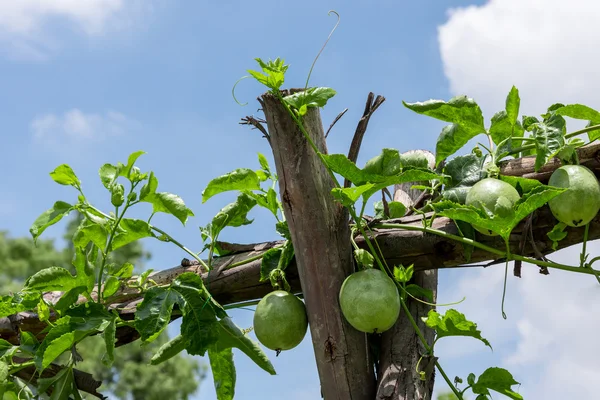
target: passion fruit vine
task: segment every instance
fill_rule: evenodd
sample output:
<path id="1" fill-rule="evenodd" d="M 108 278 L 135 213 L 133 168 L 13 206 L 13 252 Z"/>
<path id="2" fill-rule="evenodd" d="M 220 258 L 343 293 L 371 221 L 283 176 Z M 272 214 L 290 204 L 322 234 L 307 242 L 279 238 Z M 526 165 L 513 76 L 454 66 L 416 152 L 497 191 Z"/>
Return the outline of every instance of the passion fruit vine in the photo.
<path id="1" fill-rule="evenodd" d="M 389 276 L 380 270 L 371 268 L 354 273 L 346 278 L 342 285 L 339 296 L 340 304 L 342 312 L 347 321 L 357 330 L 368 333 L 381 333 L 391 328 L 397 320 L 400 310 L 400 298 L 395 284 Z"/>
<path id="2" fill-rule="evenodd" d="M 278 290 L 270 293 L 263 297 L 256 307 L 253 322 L 255 335 L 261 344 L 270 349 L 278 352 L 291 349 L 301 343 L 307 331 L 308 322 L 304 303 L 294 295 L 286 291 Z"/>
<path id="3" fill-rule="evenodd" d="M 483 210 L 488 210 L 495 214 L 502 214 L 503 210 L 508 208 L 512 209 L 515 203 L 520 199 L 520 195 L 514 187 L 508 183 L 494 178 L 485 178 L 476 183 L 469 191 L 467 195 L 465 204 L 479 208 Z M 484 234 L 490 236 L 496 236 L 497 234 L 490 230 L 478 226 L 474 226 L 475 229 Z"/>
<path id="4" fill-rule="evenodd" d="M 600 185 L 594 174 L 590 170 L 584 166 L 576 165 L 566 165 L 557 169 L 551 176 L 548 185 L 568 189 L 548 202 L 550 208 L 556 219 L 565 224 L 572 227 L 584 226 L 590 222 L 597 214 L 600 209 Z"/>

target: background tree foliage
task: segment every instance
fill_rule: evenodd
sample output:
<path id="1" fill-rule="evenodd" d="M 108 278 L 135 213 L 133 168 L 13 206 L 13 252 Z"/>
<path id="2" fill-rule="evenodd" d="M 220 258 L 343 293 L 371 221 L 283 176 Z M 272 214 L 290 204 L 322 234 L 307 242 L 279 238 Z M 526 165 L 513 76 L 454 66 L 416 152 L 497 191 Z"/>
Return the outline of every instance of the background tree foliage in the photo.
<path id="1" fill-rule="evenodd" d="M 110 394 L 111 398 L 126 400 L 161 400 L 165 399 L 182 400 L 187 399 L 196 392 L 201 380 L 205 377 L 206 366 L 198 361 L 182 353 L 165 362 L 159 367 L 148 365 L 151 357 L 161 345 L 169 340 L 167 330 L 157 340 L 143 347 L 137 341 L 121 347 L 116 353 L 113 365 L 107 368 L 101 361 L 105 349 L 100 336 L 90 337 L 77 347 L 78 353 L 82 356 L 84 361 L 77 364 L 77 368 L 90 373 L 97 379 L 104 383 L 99 391 Z M 0 230 L 0 296 L 20 290 L 26 278 L 42 269 L 54 266 L 72 268 L 71 261 L 74 252 L 70 246 L 58 251 L 53 239 L 39 239 L 36 246 L 30 237 L 11 238 L 8 232 Z M 146 252 L 140 242 L 136 241 L 113 252 L 111 261 L 121 264 L 127 261 L 136 266 L 136 272 L 143 272 L 143 265 L 150 257 L 150 253 Z M 80 221 L 79 217 L 69 221 L 64 237 L 69 242 Z"/>

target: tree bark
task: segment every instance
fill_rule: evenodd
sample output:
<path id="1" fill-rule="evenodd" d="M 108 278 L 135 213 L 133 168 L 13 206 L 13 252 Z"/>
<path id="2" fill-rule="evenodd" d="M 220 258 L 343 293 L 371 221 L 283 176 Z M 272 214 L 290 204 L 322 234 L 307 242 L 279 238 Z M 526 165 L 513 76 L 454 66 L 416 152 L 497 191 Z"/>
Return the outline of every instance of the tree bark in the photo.
<path id="1" fill-rule="evenodd" d="M 381 341 L 378 381 L 377 400 L 390 400 L 394 399 L 409 400 L 431 400 L 434 384 L 434 367 L 428 362 L 434 362 L 433 358 L 425 358 L 419 363 L 420 358 L 426 353 L 425 347 L 403 310 L 393 328 L 383 333 Z M 433 345 L 434 331 L 426 328 L 420 317 L 426 316 L 432 307 L 428 305 L 409 298 L 407 304 L 412 317 L 416 322 L 429 346 Z M 424 288 L 432 291 L 433 297 L 431 303 L 435 303 L 437 291 L 438 273 L 437 269 L 414 271 L 412 282 Z M 424 192 L 410 188 L 416 183 L 412 182 L 395 186 L 394 200 L 402 202 L 409 210 Z M 435 156 L 428 151 L 418 150 L 428 159 L 431 169 L 435 166 Z M 417 370 L 417 365 L 419 371 L 427 371 L 423 380 Z"/>
<path id="2" fill-rule="evenodd" d="M 277 97 L 269 93 L 262 96 L 261 102 L 270 135 L 285 216 L 291 233 L 299 276 L 304 296 L 323 397 L 327 400 L 373 399 L 375 391 L 375 381 L 372 357 L 369 352 L 366 335 L 352 328 L 343 317 L 339 305 L 338 294 L 344 279 L 354 271 L 347 210 L 335 202 L 331 194 L 334 182 L 322 162 Z M 325 137 L 318 108 L 310 108 L 302 120 L 306 130 L 320 152 L 326 153 Z"/>

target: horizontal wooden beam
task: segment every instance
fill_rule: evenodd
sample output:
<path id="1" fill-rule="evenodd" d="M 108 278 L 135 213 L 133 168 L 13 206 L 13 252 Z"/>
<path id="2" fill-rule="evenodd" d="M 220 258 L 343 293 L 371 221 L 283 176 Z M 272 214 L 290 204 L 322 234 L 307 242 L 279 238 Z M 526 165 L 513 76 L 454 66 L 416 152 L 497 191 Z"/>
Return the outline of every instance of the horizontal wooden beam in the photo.
<path id="1" fill-rule="evenodd" d="M 168 284 L 185 271 L 200 274 L 215 299 L 224 305 L 228 305 L 261 298 L 272 290 L 270 282 L 260 282 L 260 255 L 269 249 L 282 243 L 277 241 L 248 245 L 228 245 L 233 254 L 215 259 L 213 271 L 204 273 L 196 263 L 181 265 L 154 273 L 151 278 L 159 284 Z M 392 265 L 414 265 L 416 270 L 465 267 L 467 262 L 476 263 L 494 260 L 497 256 L 476 248 L 470 260 L 466 260 L 462 244 L 436 235 L 413 231 L 392 229 L 374 230 L 373 236 L 377 241 L 388 263 Z M 527 240 L 523 252 L 519 249 L 522 237 L 529 233 L 524 231 L 524 222 L 514 229 L 510 239 L 512 252 L 527 256 L 536 256 L 534 245 L 541 254 L 546 255 L 553 252 L 551 240 L 546 235 L 556 222 L 547 206 L 535 212 L 532 228 L 534 242 Z M 18 344 L 18 332 L 22 330 L 38 335 L 46 326 L 35 313 L 24 312 L 0 319 L 0 338 Z M 533 170 L 533 156 L 502 163 L 502 174 L 523 176 L 546 182 L 553 170 L 561 165 L 553 160 L 538 173 Z M 113 305 L 124 319 L 132 319 L 137 305 L 142 300 L 134 289 L 122 290 L 114 300 Z M 589 167 L 598 175 L 600 167 L 600 142 L 578 149 L 581 164 Z M 558 249 L 581 243 L 583 239 L 584 228 L 567 228 L 568 236 L 559 243 Z M 293 291 L 297 293 L 301 291 L 296 265 L 293 261 L 285 272 Z M 432 226 L 441 231 L 454 234 L 458 233 L 454 222 L 446 218 L 436 218 Z M 136 331 L 126 326 L 117 331 L 118 344 L 126 344 L 138 338 Z M 501 250 L 506 249 L 501 238 L 479 235 L 477 240 L 486 245 Z M 600 239 L 600 215 L 590 223 L 589 240 Z M 422 226 L 422 217 L 417 215 L 388 222 L 408 224 Z M 45 295 L 49 301 L 54 302 L 60 297 L 60 293 L 54 292 Z M 364 240 L 359 236 L 356 243 L 364 247 Z"/>

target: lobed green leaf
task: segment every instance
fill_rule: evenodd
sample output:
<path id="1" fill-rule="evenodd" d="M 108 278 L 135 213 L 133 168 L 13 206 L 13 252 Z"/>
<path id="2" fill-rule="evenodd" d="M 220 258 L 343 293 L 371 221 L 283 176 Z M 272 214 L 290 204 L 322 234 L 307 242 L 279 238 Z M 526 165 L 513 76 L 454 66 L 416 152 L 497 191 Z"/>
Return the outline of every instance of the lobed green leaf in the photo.
<path id="1" fill-rule="evenodd" d="M 488 347 L 492 348 L 489 342 L 481 336 L 481 332 L 477 328 L 477 324 L 466 319 L 465 315 L 453 309 L 448 309 L 443 316 L 434 310 L 430 310 L 427 317 L 421 317 L 427 326 L 435 330 L 437 335 L 436 341 L 443 337 L 458 336 L 466 336 L 475 338 L 481 341 Z"/>

